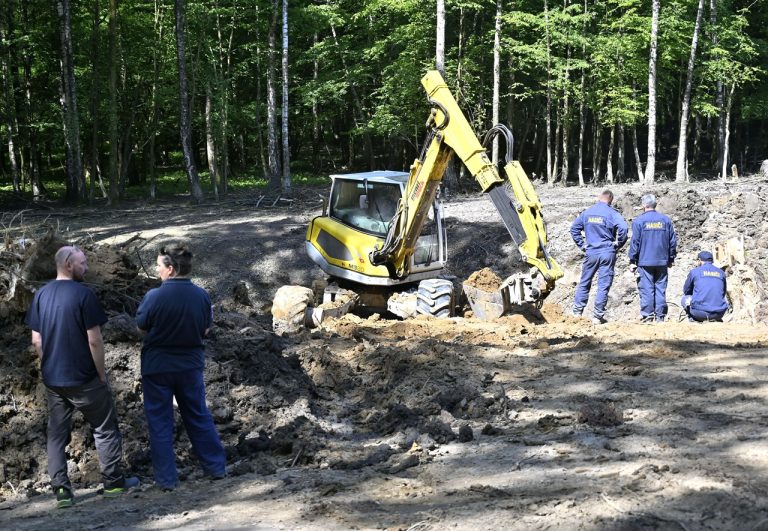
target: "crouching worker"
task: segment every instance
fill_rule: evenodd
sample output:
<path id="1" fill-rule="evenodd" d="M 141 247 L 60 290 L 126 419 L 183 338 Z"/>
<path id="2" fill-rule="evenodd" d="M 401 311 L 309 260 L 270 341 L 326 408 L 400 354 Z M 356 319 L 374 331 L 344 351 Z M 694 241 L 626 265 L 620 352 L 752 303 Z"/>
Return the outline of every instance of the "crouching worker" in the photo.
<path id="1" fill-rule="evenodd" d="M 137 311 L 136 322 L 139 330 L 146 333 L 141 354 L 141 368 L 144 405 L 150 440 L 150 450 L 156 486 L 164 490 L 173 490 L 179 483 L 173 446 L 174 438 L 174 397 L 193 449 L 206 475 L 214 479 L 225 478 L 226 454 L 206 404 L 203 374 L 205 355 L 203 341 L 212 324 L 212 306 L 208 294 L 188 279 L 192 266 L 192 254 L 184 244 L 161 249 L 156 261 L 156 270 L 162 281 L 161 286 L 147 292 Z"/>
<path id="2" fill-rule="evenodd" d="M 713 265 L 713 254 L 708 251 L 702 251 L 697 255 L 700 265 L 688 273 L 683 290 L 684 294 L 680 304 L 685 308 L 689 321 L 720 321 L 729 308 L 726 298 L 726 284 L 725 271 Z"/>

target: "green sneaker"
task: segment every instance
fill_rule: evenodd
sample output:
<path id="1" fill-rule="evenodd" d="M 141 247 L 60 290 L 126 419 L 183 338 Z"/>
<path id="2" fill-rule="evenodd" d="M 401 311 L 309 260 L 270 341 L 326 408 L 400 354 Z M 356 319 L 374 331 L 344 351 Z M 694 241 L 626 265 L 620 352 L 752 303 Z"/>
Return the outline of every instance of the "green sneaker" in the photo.
<path id="1" fill-rule="evenodd" d="M 105 488 L 103 492 L 103 498 L 116 498 L 122 496 L 123 494 L 132 490 L 135 488 L 139 487 L 140 483 L 139 479 L 135 477 L 126 477 L 124 483 L 122 487 Z"/>
<path id="2" fill-rule="evenodd" d="M 65 508 L 72 507 L 74 504 L 73 496 L 70 490 L 65 487 L 60 487 L 56 489 L 55 495 L 56 493 L 57 507 L 60 508 Z"/>

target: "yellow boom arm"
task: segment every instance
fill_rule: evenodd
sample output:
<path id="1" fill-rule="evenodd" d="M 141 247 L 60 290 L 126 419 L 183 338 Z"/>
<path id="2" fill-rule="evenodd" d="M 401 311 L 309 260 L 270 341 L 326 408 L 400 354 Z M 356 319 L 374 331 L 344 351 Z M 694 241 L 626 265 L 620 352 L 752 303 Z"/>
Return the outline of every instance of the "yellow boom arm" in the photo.
<path id="1" fill-rule="evenodd" d="M 542 299 L 554 286 L 554 281 L 563 276 L 562 270 L 546 251 L 547 237 L 541 213 L 541 203 L 530 181 L 516 160 L 506 164 L 505 171 L 513 197 L 509 197 L 505 188 L 505 182 L 486 152 L 439 72 L 430 70 L 421 80 L 433 107 L 427 122 L 428 135 L 422 155 L 412 164 L 406 190 L 383 246 L 371 253 L 370 260 L 375 265 L 385 265 L 393 278 L 402 278 L 408 274 L 408 264 L 444 174 L 447 165 L 454 153 L 458 155 L 485 193 L 489 194 L 511 236 L 518 246 L 524 260 L 535 268 L 543 278 L 533 295 L 533 299 Z"/>

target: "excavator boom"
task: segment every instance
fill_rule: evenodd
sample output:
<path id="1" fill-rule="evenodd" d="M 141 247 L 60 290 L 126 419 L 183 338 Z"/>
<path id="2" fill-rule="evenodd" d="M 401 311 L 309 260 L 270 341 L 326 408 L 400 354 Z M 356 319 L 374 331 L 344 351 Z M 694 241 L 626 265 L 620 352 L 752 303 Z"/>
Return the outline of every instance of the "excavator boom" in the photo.
<path id="1" fill-rule="evenodd" d="M 423 227 L 427 212 L 436 195 L 447 165 L 454 154 L 458 156 L 475 179 L 484 193 L 488 193 L 503 222 L 525 261 L 533 267 L 531 274 L 508 281 L 518 284 L 513 302 L 535 302 L 544 298 L 554 287 L 554 281 L 563 276 L 562 270 L 546 251 L 547 237 L 541 213 L 541 203 L 530 181 L 517 161 L 508 160 L 504 169 L 506 180 L 502 177 L 473 130 L 439 72 L 430 70 L 421 80 L 433 108 L 427 123 L 429 133 L 422 155 L 412 164 L 406 190 L 383 245 L 369 254 L 373 265 L 385 265 L 393 278 L 402 278 L 408 275 L 409 258 L 413 252 L 415 242 Z"/>

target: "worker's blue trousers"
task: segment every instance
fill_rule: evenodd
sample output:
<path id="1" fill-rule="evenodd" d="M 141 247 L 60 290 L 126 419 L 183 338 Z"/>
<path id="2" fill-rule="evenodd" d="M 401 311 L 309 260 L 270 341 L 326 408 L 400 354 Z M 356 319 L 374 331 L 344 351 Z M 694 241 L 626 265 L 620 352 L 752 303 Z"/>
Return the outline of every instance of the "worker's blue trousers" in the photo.
<path id="1" fill-rule="evenodd" d="M 178 483 L 178 476 L 173 445 L 174 439 L 174 419 L 173 398 L 175 397 L 188 436 L 205 473 L 214 477 L 221 477 L 225 476 L 226 455 L 205 401 L 205 389 L 202 370 L 190 370 L 181 372 L 146 375 L 142 378 L 145 411 L 149 430 L 151 454 L 156 484 L 163 488 L 175 488 Z"/>
<path id="2" fill-rule="evenodd" d="M 638 287 L 640 298 L 640 306 L 641 318 L 654 317 L 658 321 L 663 321 L 667 316 L 666 290 L 668 282 L 668 268 L 665 266 L 639 266 L 637 270 L 639 274 L 638 279 Z"/>
<path id="3" fill-rule="evenodd" d="M 699 309 L 695 309 L 691 307 L 691 295 L 683 295 L 681 301 L 681 305 L 685 310 L 688 316 L 689 320 L 692 320 L 700 322 L 715 321 L 722 321 L 725 311 L 717 312 L 710 312 Z"/>
<path id="4" fill-rule="evenodd" d="M 614 269 L 616 258 L 615 253 L 604 253 L 602 254 L 585 256 L 582 266 L 582 272 L 580 281 L 575 293 L 574 306 L 574 312 L 580 314 L 586 306 L 593 278 L 596 274 L 598 275 L 596 296 L 594 304 L 594 317 L 603 318 L 605 312 L 610 288 L 614 278 Z"/>

